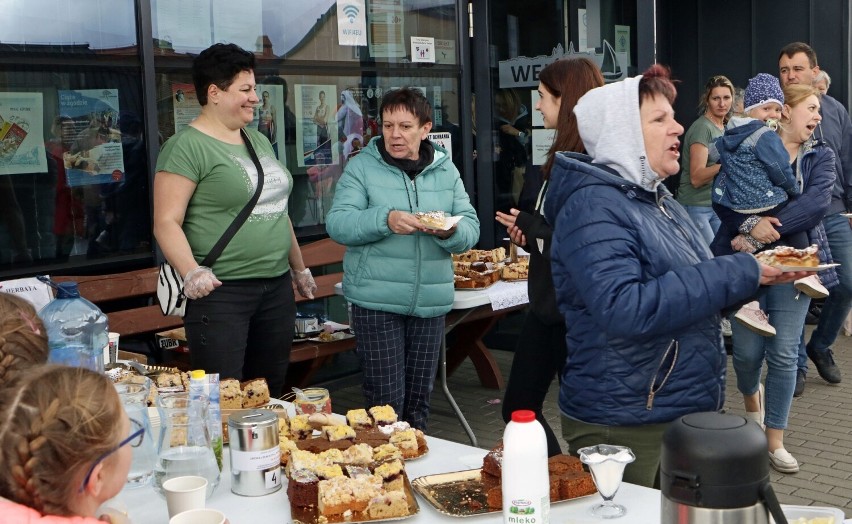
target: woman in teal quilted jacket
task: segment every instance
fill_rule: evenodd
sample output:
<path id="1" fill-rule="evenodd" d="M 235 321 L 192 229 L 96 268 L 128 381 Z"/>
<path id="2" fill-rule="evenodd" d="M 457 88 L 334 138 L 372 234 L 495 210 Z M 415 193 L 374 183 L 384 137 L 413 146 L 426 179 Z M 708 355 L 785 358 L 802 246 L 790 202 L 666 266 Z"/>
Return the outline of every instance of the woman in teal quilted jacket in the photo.
<path id="1" fill-rule="evenodd" d="M 334 240 L 347 246 L 344 262 L 343 294 L 351 304 L 357 351 L 364 375 L 363 389 L 368 406 L 389 404 L 413 427 L 425 430 L 444 327 L 444 316 L 452 307 L 454 290 L 451 254 L 465 251 L 473 247 L 479 239 L 479 221 L 457 171 L 446 150 L 429 142 L 427 136 L 432 126 L 432 107 L 417 89 L 403 88 L 386 93 L 381 104 L 382 136 L 375 138 L 355 157 L 349 161 L 337 186 L 333 205 L 327 216 L 327 231 Z M 444 211 L 445 215 L 464 217 L 449 230 L 429 230 L 415 217 L 416 212 Z"/>

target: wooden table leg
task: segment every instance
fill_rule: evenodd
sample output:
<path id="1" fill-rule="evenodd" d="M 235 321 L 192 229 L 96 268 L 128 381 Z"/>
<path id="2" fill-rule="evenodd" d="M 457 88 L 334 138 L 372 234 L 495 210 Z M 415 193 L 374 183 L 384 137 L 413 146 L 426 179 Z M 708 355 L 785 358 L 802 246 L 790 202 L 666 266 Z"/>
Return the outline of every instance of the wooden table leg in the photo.
<path id="1" fill-rule="evenodd" d="M 490 351 L 481 340 L 503 315 L 495 315 L 484 318 L 474 320 L 460 324 L 453 329 L 452 334 L 454 339 L 452 345 L 448 346 L 447 357 L 447 370 L 450 375 L 455 371 L 468 356 L 474 365 L 476 372 L 483 387 L 495 389 L 502 389 L 505 384 L 504 379 L 497 363 Z"/>

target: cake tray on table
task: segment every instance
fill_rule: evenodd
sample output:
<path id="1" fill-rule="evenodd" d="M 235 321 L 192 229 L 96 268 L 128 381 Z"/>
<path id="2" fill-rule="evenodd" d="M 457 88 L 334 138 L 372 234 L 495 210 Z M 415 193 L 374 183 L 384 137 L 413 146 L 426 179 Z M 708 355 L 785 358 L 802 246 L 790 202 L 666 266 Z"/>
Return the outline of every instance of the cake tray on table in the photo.
<path id="1" fill-rule="evenodd" d="M 293 524 L 326 524 L 358 522 L 381 522 L 403 520 L 411 517 L 415 515 L 419 512 L 419 506 L 412 489 L 412 486 L 408 479 L 407 475 L 404 474 L 404 490 L 408 504 L 408 514 L 403 516 L 383 518 L 381 519 L 372 519 L 364 512 L 355 512 L 350 515 L 343 515 L 321 516 L 316 506 L 298 507 L 291 505 L 291 516 Z"/>
<path id="2" fill-rule="evenodd" d="M 483 514 L 500 513 L 502 509 L 495 509 L 488 506 L 486 498 L 487 490 L 484 486 L 481 479 L 481 469 L 473 469 L 448 473 L 428 475 L 416 478 L 412 482 L 412 488 L 439 512 L 445 515 L 455 517 L 469 517 Z M 551 501 L 551 505 L 578 500 L 597 495 L 597 492 L 573 498 Z"/>

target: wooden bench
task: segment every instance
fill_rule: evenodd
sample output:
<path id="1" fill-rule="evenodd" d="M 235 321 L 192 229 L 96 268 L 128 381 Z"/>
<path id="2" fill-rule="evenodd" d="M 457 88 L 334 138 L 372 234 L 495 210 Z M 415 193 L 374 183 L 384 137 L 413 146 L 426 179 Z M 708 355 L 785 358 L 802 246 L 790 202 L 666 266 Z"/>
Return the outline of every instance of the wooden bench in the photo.
<path id="1" fill-rule="evenodd" d="M 156 296 L 158 268 L 147 268 L 139 270 L 114 274 L 90 276 L 57 276 L 52 279 L 57 282 L 76 281 L 82 296 L 99 306 L 107 315 L 111 331 L 117 332 L 123 337 L 147 337 L 152 340 L 155 333 L 183 327 L 182 318 L 162 315 Z M 342 281 L 342 271 L 320 274 L 326 266 L 341 263 L 346 248 L 330 239 L 325 239 L 302 246 L 303 260 L 314 273 L 318 289 L 314 294 L 314 300 L 321 300 L 335 296 L 335 285 Z M 291 363 L 295 363 L 288 374 L 288 381 L 299 386 L 306 385 L 315 373 L 331 355 L 354 349 L 355 345 L 353 338 L 328 343 L 298 342 L 293 344 L 291 352 Z M 189 367 L 188 356 L 169 351 L 167 355 L 170 364 Z M 296 293 L 296 303 L 304 303 L 310 301 Z"/>
<path id="2" fill-rule="evenodd" d="M 70 281 L 78 282 L 81 295 L 98 305 L 108 315 L 110 330 L 120 333 L 122 338 L 145 337 L 152 342 L 155 333 L 182 327 L 182 318 L 162 315 L 156 299 L 158 268 L 147 268 L 123 273 L 93 276 L 57 276 L 52 279 L 57 282 Z M 499 367 L 481 340 L 497 320 L 512 310 L 495 312 L 481 307 L 475 314 L 465 318 L 454 331 L 454 343 L 448 347 L 448 369 L 451 374 L 467 357 L 472 359 L 481 382 L 486 387 L 500 389 L 505 385 Z M 286 385 L 302 387 L 309 385 L 316 372 L 333 356 L 355 348 L 355 338 L 325 343 L 307 341 L 293 342 L 290 361 Z M 327 266 L 341 264 L 345 251 L 345 247 L 328 238 L 302 246 L 302 253 L 306 266 L 311 268 L 318 288 L 314 295 L 314 300 L 322 300 L 337 296 L 334 286 L 342 281 L 342 271 L 327 272 Z M 166 357 L 163 363 L 189 368 L 188 354 L 165 350 L 160 357 Z M 447 318 L 448 325 L 464 312 L 451 311 Z M 310 301 L 295 292 L 297 305 Z"/>

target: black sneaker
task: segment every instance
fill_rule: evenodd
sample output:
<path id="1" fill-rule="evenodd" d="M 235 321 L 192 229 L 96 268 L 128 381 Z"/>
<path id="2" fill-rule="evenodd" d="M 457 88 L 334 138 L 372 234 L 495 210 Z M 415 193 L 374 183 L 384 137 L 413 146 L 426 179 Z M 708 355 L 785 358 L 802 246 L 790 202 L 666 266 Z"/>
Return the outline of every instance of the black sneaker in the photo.
<path id="1" fill-rule="evenodd" d="M 820 376 L 827 382 L 833 384 L 837 384 L 841 382 L 842 378 L 841 372 L 839 368 L 835 363 L 833 357 L 833 351 L 829 348 L 819 353 L 808 346 L 806 350 L 807 355 L 815 365 Z"/>
<path id="2" fill-rule="evenodd" d="M 805 372 L 801 369 L 797 369 L 795 386 L 793 396 L 796 397 L 802 397 L 805 387 L 806 376 Z"/>

